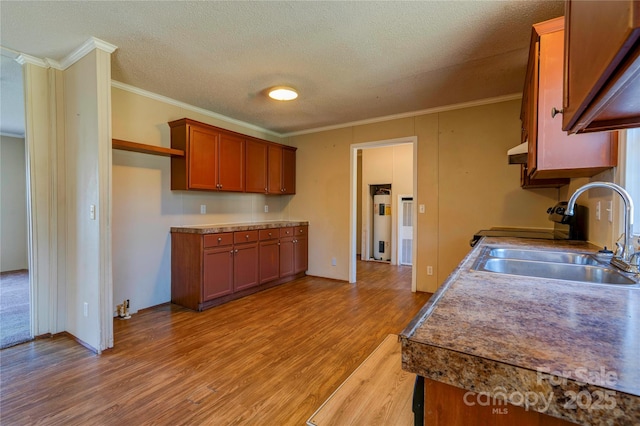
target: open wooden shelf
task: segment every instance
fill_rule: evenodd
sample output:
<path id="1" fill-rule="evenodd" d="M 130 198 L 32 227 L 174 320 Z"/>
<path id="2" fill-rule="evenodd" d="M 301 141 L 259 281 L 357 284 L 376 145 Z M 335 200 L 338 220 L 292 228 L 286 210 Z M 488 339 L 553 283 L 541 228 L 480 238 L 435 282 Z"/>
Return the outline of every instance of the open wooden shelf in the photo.
<path id="1" fill-rule="evenodd" d="M 173 156 L 184 157 L 184 151 L 182 150 L 168 148 L 151 145 L 137 143 L 121 140 L 116 139 L 112 139 L 112 148 L 115 149 L 137 152 L 154 155 L 166 156 L 170 157 Z"/>

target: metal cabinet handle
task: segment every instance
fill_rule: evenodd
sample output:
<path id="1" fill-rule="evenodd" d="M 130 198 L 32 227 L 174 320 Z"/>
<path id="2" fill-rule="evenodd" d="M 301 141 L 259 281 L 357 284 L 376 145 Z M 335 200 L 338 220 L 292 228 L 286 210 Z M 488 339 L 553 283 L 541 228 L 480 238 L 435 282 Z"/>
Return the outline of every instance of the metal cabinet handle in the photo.
<path id="1" fill-rule="evenodd" d="M 218 237 L 217 241 L 220 242 L 222 241 L 222 238 L 220 237 Z"/>
<path id="2" fill-rule="evenodd" d="M 248 234 L 244 237 L 247 239 L 249 239 L 249 235 Z"/>
<path id="3" fill-rule="evenodd" d="M 235 253 L 238 253 L 238 249 L 237 250 L 236 248 Z"/>
<path id="4" fill-rule="evenodd" d="M 563 109 L 558 110 L 557 108 L 553 107 L 551 111 L 551 117 L 554 118 L 558 114 L 563 114 Z"/>
<path id="5" fill-rule="evenodd" d="M 272 236 L 272 233 L 270 232 L 269 231 L 268 236 Z"/>

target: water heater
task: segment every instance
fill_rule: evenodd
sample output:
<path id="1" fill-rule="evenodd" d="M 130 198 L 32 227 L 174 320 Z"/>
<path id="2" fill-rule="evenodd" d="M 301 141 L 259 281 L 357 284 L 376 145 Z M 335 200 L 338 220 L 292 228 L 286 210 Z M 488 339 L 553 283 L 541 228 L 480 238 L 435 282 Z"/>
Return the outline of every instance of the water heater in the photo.
<path id="1" fill-rule="evenodd" d="M 373 216 L 373 257 L 377 260 L 391 261 L 391 195 L 387 194 L 376 194 L 373 198 L 374 207 Z"/>

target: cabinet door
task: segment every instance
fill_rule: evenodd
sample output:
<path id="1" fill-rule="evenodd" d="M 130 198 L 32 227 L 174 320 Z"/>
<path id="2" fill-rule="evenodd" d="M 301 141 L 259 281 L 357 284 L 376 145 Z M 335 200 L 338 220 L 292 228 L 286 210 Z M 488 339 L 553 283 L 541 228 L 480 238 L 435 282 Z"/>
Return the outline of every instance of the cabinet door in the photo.
<path id="1" fill-rule="evenodd" d="M 305 272 L 308 268 L 308 238 L 305 236 L 295 238 L 294 251 L 295 266 L 294 271 L 296 273 Z"/>
<path id="2" fill-rule="evenodd" d="M 189 189 L 208 189 L 213 190 L 217 189 L 217 145 L 219 133 L 208 129 L 195 126 L 189 126 L 189 141 L 188 156 L 189 168 L 188 173 Z"/>
<path id="3" fill-rule="evenodd" d="M 563 21 L 560 17 L 558 20 L 549 21 L 533 27 L 540 31 L 539 44 L 539 76 L 538 89 L 537 136 L 535 141 L 530 140 L 529 173 L 532 178 L 541 179 L 579 177 L 589 177 L 616 165 L 616 136 L 609 133 L 601 133 L 574 135 L 569 135 L 562 130 L 562 116 L 551 117 L 551 112 L 554 107 L 559 109 L 562 101 L 562 92 L 564 41 Z M 531 142 L 535 142 L 535 146 L 531 148 Z"/>
<path id="4" fill-rule="evenodd" d="M 295 194 L 296 165 L 296 149 L 286 148 L 286 147 L 282 149 L 282 194 Z"/>
<path id="5" fill-rule="evenodd" d="M 202 300 L 205 301 L 233 293 L 233 253 L 232 246 L 222 248 L 208 249 L 204 251 Z"/>
<path id="6" fill-rule="evenodd" d="M 620 129 L 640 126 L 640 1 L 572 1 L 565 2 L 566 26 L 564 76 L 563 128 L 571 133 Z"/>
<path id="7" fill-rule="evenodd" d="M 259 285 L 258 263 L 259 255 L 257 243 L 234 245 L 234 291 L 239 291 Z"/>
<path id="8" fill-rule="evenodd" d="M 222 191 L 226 191 L 243 192 L 245 188 L 245 176 L 244 172 L 245 152 L 245 142 L 243 138 L 235 135 L 222 132 L 219 137 L 218 164 L 219 174 L 218 189 Z"/>
<path id="9" fill-rule="evenodd" d="M 277 145 L 268 145 L 268 194 L 282 194 L 282 147 Z"/>
<path id="10" fill-rule="evenodd" d="M 259 193 L 268 193 L 267 182 L 267 174 L 268 144 L 259 141 L 251 140 L 246 140 L 246 149 L 245 174 L 246 178 L 245 187 L 246 192 Z"/>
<path id="11" fill-rule="evenodd" d="M 279 241 L 277 239 L 273 240 L 263 241 L 259 244 L 259 255 L 260 275 L 259 273 L 260 280 L 260 284 L 275 280 L 279 277 L 280 255 Z"/>
<path id="12" fill-rule="evenodd" d="M 289 237 L 285 238 L 281 238 L 280 241 L 280 277 L 283 277 L 292 275 L 295 273 L 294 248 L 294 241 L 293 237 Z"/>

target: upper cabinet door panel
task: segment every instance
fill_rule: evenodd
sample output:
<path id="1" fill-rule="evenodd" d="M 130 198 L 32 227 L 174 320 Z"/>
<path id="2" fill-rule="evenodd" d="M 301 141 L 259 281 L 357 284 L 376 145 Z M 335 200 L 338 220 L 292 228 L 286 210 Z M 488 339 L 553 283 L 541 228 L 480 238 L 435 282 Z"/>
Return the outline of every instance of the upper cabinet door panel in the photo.
<path id="1" fill-rule="evenodd" d="M 640 1 L 569 1 L 565 5 L 566 21 L 564 76 L 563 129 L 572 133 L 620 129 L 640 126 Z"/>
<path id="2" fill-rule="evenodd" d="M 215 190 L 217 182 L 217 172 L 216 168 L 217 160 L 217 143 L 219 136 L 217 132 L 204 128 L 190 126 L 188 155 L 189 167 L 188 177 L 189 181 L 189 188 L 200 189 L 208 189 Z"/>
<path id="3" fill-rule="evenodd" d="M 219 160 L 218 164 L 219 170 L 219 184 L 218 189 L 222 191 L 226 191 L 243 192 L 245 188 L 245 175 L 244 171 L 245 153 L 245 143 L 244 138 L 235 135 L 222 132 L 219 141 Z"/>
<path id="4" fill-rule="evenodd" d="M 282 194 L 282 155 L 283 147 L 276 145 L 269 145 L 268 150 L 268 194 Z"/>
<path id="5" fill-rule="evenodd" d="M 246 192 L 261 193 L 267 193 L 267 170 L 268 144 L 264 142 L 253 140 L 246 140 L 246 149 L 245 174 L 246 178 L 245 187 Z"/>
<path id="6" fill-rule="evenodd" d="M 296 150 L 289 148 L 283 148 L 282 153 L 282 194 L 295 194 L 296 165 Z"/>

